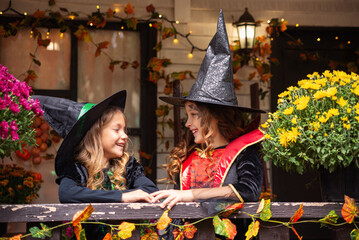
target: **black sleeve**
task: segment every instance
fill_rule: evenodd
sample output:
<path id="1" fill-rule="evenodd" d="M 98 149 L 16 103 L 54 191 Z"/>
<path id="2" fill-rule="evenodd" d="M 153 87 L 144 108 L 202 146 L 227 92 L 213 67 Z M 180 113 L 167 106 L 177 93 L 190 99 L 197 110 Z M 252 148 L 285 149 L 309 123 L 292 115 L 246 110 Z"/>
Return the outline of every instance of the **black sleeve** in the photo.
<path id="1" fill-rule="evenodd" d="M 141 164 L 137 162 L 135 158 L 131 157 L 126 167 L 126 174 L 127 188 L 130 189 L 140 189 L 148 193 L 152 193 L 153 192 L 158 191 L 158 189 L 156 185 L 149 179 L 144 175 L 144 171 L 142 166 Z"/>
<path id="2" fill-rule="evenodd" d="M 106 191 L 108 190 L 92 190 L 86 187 L 80 186 L 73 180 L 69 178 L 65 177 L 61 179 L 59 187 L 59 199 L 61 203 L 100 203 L 117 202 L 121 202 L 122 198 L 122 194 L 129 191 L 129 190 L 120 191 L 118 190 Z"/>
<path id="3" fill-rule="evenodd" d="M 258 201 L 262 189 L 263 179 L 263 171 L 262 162 L 257 149 L 255 146 L 251 146 L 243 150 L 242 154 L 239 154 L 231 168 L 224 183 L 224 185 L 232 184 L 244 201 Z"/>

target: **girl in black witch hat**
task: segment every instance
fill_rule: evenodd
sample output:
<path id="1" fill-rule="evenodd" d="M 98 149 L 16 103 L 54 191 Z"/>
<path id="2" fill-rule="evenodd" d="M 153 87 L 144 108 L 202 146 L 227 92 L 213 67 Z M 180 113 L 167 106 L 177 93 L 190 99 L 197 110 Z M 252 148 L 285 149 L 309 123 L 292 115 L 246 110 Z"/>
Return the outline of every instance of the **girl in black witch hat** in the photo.
<path id="1" fill-rule="evenodd" d="M 167 103 L 185 106 L 187 120 L 185 124 L 187 131 L 182 142 L 170 152 L 170 162 L 167 166 L 170 180 L 175 181 L 177 190 L 163 190 L 151 194 L 155 203 L 160 199 L 165 199 L 161 204 L 162 208 L 166 207 L 170 208 L 180 201 L 191 201 L 214 198 L 229 199 L 237 201 L 257 201 L 261 193 L 263 176 L 262 164 L 256 144 L 263 140 L 263 134 L 257 129 L 250 131 L 245 125 L 244 112 L 251 112 L 264 113 L 264 111 L 238 106 L 234 88 L 232 65 L 230 51 L 222 12 L 221 10 L 217 28 L 217 32 L 208 46 L 207 52 L 201 66 L 195 83 L 186 97 L 160 97 Z"/>
<path id="2" fill-rule="evenodd" d="M 159 190 L 155 184 L 144 175 L 143 168 L 134 157 L 129 156 L 127 149 L 126 117 L 123 112 L 126 99 L 126 91 L 121 91 L 97 104 L 85 103 L 79 103 L 66 99 L 44 96 L 31 96 L 38 99 L 44 112 L 44 118 L 64 139 L 57 153 L 55 160 L 55 169 L 58 177 L 56 181 L 59 185 L 59 199 L 61 203 L 94 203 L 117 202 L 150 202 L 153 198 L 149 193 Z M 84 227 L 87 239 L 102 239 L 106 232 L 102 226 L 92 224 Z"/>
<path id="3" fill-rule="evenodd" d="M 79 103 L 66 99 L 44 96 L 32 96 L 39 99 L 41 106 L 44 111 L 44 118 L 64 139 L 57 153 L 55 160 L 55 169 L 58 177 L 56 181 L 59 185 L 59 200 L 63 203 L 116 202 L 130 202 L 143 201 L 150 202 L 152 198 L 149 193 L 159 190 L 155 184 L 144 176 L 143 168 L 136 160 L 127 153 L 127 147 L 126 118 L 123 112 L 126 99 L 126 91 L 121 91 L 97 104 L 85 103 Z"/>

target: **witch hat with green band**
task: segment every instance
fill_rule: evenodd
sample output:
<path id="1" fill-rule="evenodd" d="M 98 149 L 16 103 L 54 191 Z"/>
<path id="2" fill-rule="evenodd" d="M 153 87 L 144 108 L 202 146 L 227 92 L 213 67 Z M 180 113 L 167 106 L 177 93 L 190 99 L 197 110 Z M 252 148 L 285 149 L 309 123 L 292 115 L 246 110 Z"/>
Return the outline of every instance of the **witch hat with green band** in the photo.
<path id="1" fill-rule="evenodd" d="M 32 98 L 39 99 L 41 106 L 44 111 L 44 118 L 57 133 L 61 135 L 64 139 L 58 150 L 55 160 L 55 170 L 60 180 L 64 176 L 72 178 L 76 178 L 78 174 L 75 168 L 73 156 L 76 148 L 93 124 L 99 119 L 102 114 L 108 107 L 113 105 L 124 109 L 126 100 L 126 90 L 123 90 L 114 94 L 97 104 L 87 103 L 80 103 L 70 100 L 61 98 L 37 95 L 33 95 Z"/>
<path id="2" fill-rule="evenodd" d="M 209 44 L 207 51 L 200 68 L 195 82 L 186 97 L 160 97 L 160 99 L 168 103 L 176 105 L 183 105 L 185 101 L 190 101 L 233 107 L 241 111 L 248 112 L 257 112 L 264 113 L 266 112 L 258 109 L 256 109 L 238 106 L 238 104 L 234 88 L 233 72 L 231 54 L 226 29 L 222 10 L 221 9 L 217 25 L 217 31 Z"/>

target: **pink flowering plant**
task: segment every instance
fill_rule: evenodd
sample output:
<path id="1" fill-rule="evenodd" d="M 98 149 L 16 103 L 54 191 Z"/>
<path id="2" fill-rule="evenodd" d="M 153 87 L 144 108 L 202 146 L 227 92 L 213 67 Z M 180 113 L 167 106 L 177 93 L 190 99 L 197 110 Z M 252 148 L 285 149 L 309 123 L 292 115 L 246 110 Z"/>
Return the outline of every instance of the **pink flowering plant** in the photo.
<path id="1" fill-rule="evenodd" d="M 11 153 L 17 150 L 21 150 L 25 143 L 30 146 L 35 144 L 35 129 L 32 127 L 34 116 L 42 116 L 43 112 L 40 105 L 39 101 L 35 100 L 30 97 L 31 89 L 25 82 L 21 82 L 8 72 L 8 69 L 0 64 L 0 136 L 1 140 L 0 145 L 0 158 L 11 157 Z"/>
<path id="2" fill-rule="evenodd" d="M 303 173 L 306 169 L 323 167 L 331 172 L 335 170 L 339 167 L 347 167 L 354 164 L 359 168 L 359 76 L 354 73 L 348 74 L 341 71 L 326 71 L 321 74 L 315 73 L 307 75 L 308 79 L 303 79 L 298 82 L 298 86 L 290 87 L 278 96 L 278 102 L 277 111 L 269 114 L 269 118 L 265 123 L 260 126 L 265 135 L 265 140 L 263 141 L 264 159 L 267 161 L 271 160 L 274 164 L 287 170 L 293 170 L 299 173 Z"/>

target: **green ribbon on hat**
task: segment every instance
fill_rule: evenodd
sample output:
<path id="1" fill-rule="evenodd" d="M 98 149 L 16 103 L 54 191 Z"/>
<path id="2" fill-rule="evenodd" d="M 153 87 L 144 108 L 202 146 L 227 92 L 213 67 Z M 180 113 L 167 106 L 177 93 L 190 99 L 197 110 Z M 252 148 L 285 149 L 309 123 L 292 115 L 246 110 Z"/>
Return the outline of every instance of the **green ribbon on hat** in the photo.
<path id="1" fill-rule="evenodd" d="M 77 120 L 78 120 L 89 110 L 96 104 L 92 103 L 86 103 L 82 108 L 79 115 Z"/>

